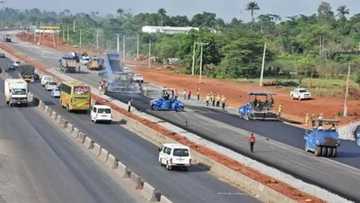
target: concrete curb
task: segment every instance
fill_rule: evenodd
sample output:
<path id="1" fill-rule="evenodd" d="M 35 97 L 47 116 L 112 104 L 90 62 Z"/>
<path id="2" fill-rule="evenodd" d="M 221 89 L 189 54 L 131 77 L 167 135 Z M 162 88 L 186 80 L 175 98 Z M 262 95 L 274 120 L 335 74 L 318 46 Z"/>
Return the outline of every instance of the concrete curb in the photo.
<path id="1" fill-rule="evenodd" d="M 104 149 L 106 148 L 101 147 L 100 153 L 98 157 L 101 161 L 106 162 L 108 158 L 109 153 L 108 150 Z"/>

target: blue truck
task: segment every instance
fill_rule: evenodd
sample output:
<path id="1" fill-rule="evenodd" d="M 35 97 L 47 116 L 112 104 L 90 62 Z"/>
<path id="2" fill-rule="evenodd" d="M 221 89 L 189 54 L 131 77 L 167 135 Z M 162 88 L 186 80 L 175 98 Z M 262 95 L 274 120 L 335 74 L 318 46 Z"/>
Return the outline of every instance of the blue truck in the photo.
<path id="1" fill-rule="evenodd" d="M 162 91 L 162 95 L 161 97 L 157 99 L 151 100 L 150 105 L 152 110 L 157 111 L 165 110 L 166 111 L 177 111 L 175 112 L 183 111 L 184 109 L 184 103 L 177 99 L 177 96 L 175 96 L 174 91 L 174 90 L 169 89 L 165 89 Z"/>
<path id="2" fill-rule="evenodd" d="M 279 118 L 278 114 L 277 113 L 273 111 L 273 106 L 274 102 L 273 95 L 275 95 L 271 93 L 259 92 L 251 92 L 253 93 L 249 93 L 249 102 L 240 107 L 239 110 L 240 118 L 247 120 L 278 120 Z"/>
<path id="3" fill-rule="evenodd" d="M 320 118 L 311 120 L 311 128 L 307 130 L 307 131 L 304 137 L 305 143 L 305 152 L 313 152 L 315 156 L 333 157 L 337 157 L 337 149 L 340 144 L 339 138 L 336 128 L 338 121 L 333 119 L 327 119 Z"/>

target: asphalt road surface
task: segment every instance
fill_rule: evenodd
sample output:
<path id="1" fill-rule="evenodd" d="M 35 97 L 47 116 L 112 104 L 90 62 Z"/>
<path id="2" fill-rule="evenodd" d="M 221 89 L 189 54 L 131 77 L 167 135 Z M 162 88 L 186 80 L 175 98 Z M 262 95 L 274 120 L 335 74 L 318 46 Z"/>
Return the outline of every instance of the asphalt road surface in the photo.
<path id="1" fill-rule="evenodd" d="M 126 190 L 121 186 L 113 181 L 111 177 L 98 165 L 66 136 L 44 117 L 33 107 L 16 107 L 10 108 L 5 104 L 3 92 L 3 80 L 0 80 L 0 202 L 29 203 L 44 203 L 48 202 L 55 203 L 73 202 L 86 203 L 92 203 L 105 202 L 109 203 L 118 202 L 127 202 L 131 203 L 140 202 L 145 202 L 133 194 L 128 194 Z"/>
<path id="2" fill-rule="evenodd" d="M 154 145 L 144 140 L 138 136 L 128 131 L 116 123 L 110 125 L 104 124 L 93 124 L 90 120 L 88 114 L 74 113 L 69 113 L 59 105 L 58 100 L 51 97 L 49 92 L 44 89 L 39 83 L 34 83 L 30 85 L 30 90 L 35 96 L 39 98 L 73 124 L 87 134 L 98 143 L 105 147 L 125 164 L 138 174 L 142 176 L 145 180 L 153 185 L 162 192 L 174 202 L 182 202 L 186 203 L 193 202 L 207 202 L 211 203 L 222 202 L 258 202 L 258 201 L 239 190 L 219 180 L 208 173 L 208 169 L 204 166 L 199 165 L 191 167 L 188 171 L 168 171 L 157 163 L 158 155 L 158 148 Z M 0 66 L 6 66 L 12 63 L 7 59 L 0 59 Z M 10 73 L 15 77 L 18 73 Z"/>
<path id="3" fill-rule="evenodd" d="M 353 144 L 349 142 L 344 142 L 339 150 L 339 158 L 333 160 L 329 160 L 325 158 L 318 158 L 309 153 L 306 153 L 302 150 L 304 130 L 278 122 L 247 121 L 239 119 L 233 116 L 207 109 L 202 108 L 198 109 L 189 109 L 185 112 L 178 113 L 172 112 L 156 112 L 149 110 L 149 99 L 141 96 L 135 98 L 134 103 L 135 107 L 186 129 L 202 137 L 272 166 L 306 181 L 315 184 L 346 197 L 360 201 L 360 193 L 357 191 L 360 186 L 360 171 L 357 169 L 360 165 L 360 150 Z M 32 51 L 32 45 L 16 44 L 14 46 L 31 57 L 35 58 L 46 64 L 51 65 L 55 63 L 54 58 L 60 53 L 47 49 L 37 52 Z M 271 138 L 270 142 L 266 140 L 259 140 L 256 145 L 257 153 L 253 154 L 249 153 L 246 138 L 239 133 L 243 128 Z M 95 86 L 97 83 L 96 74 L 90 73 L 85 74 L 71 74 L 71 76 Z M 127 102 L 130 96 L 128 95 L 112 95 L 123 101 Z M 272 140 L 276 140 L 284 144 L 279 144 Z"/>

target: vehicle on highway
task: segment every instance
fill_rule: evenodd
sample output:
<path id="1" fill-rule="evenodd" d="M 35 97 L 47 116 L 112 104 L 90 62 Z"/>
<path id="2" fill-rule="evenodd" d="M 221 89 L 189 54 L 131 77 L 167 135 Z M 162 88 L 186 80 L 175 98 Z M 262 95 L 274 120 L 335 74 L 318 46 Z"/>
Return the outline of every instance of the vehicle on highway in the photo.
<path id="1" fill-rule="evenodd" d="M 67 54 L 60 59 L 59 62 L 59 70 L 65 73 L 70 72 L 68 73 L 73 73 L 80 69 L 80 62 L 79 64 L 80 57 L 74 52 L 70 52 L 72 53 Z"/>
<path id="2" fill-rule="evenodd" d="M 337 148 L 340 144 L 340 139 L 339 141 L 337 130 L 336 132 L 336 127 L 339 121 L 332 119 L 328 119 L 318 118 L 311 121 L 312 125 L 311 129 L 307 130 L 307 131 L 304 137 L 305 143 L 305 151 L 307 152 L 309 151 L 314 152 L 315 156 L 336 157 L 337 153 Z"/>
<path id="3" fill-rule="evenodd" d="M 59 98 L 60 96 L 60 89 L 57 87 L 51 90 L 51 96 L 55 98 Z"/>
<path id="4" fill-rule="evenodd" d="M 356 127 L 353 134 L 357 145 L 360 146 L 360 125 L 356 126 Z"/>
<path id="5" fill-rule="evenodd" d="M 52 91 L 52 90 L 57 88 L 57 83 L 53 81 L 49 81 L 51 82 L 47 82 L 45 86 L 45 89 L 48 91 Z"/>
<path id="6" fill-rule="evenodd" d="M 104 60 L 102 58 L 94 57 L 90 60 L 90 62 L 86 64 L 86 65 L 89 70 L 99 70 L 103 69 L 104 65 Z"/>
<path id="7" fill-rule="evenodd" d="M 92 108 L 90 115 L 91 119 L 91 121 L 95 123 L 99 122 L 103 122 L 110 123 L 112 122 L 112 112 L 110 107 L 105 105 L 94 105 Z"/>
<path id="8" fill-rule="evenodd" d="M 29 64 L 22 64 L 17 67 L 19 68 L 17 68 L 20 74 L 21 78 L 23 78 L 25 81 L 30 82 L 34 82 L 35 80 L 35 70 L 34 66 L 33 66 Z"/>
<path id="9" fill-rule="evenodd" d="M 0 58 L 6 58 L 6 57 L 5 53 L 0 53 Z"/>
<path id="10" fill-rule="evenodd" d="M 87 55 L 84 55 L 80 57 L 80 63 L 84 65 L 86 65 L 91 61 L 91 57 Z"/>
<path id="11" fill-rule="evenodd" d="M 11 36 L 8 34 L 6 34 L 5 37 L 4 41 L 7 42 L 12 42 Z"/>
<path id="12" fill-rule="evenodd" d="M 184 103 L 177 99 L 177 96 L 175 96 L 175 90 L 171 89 L 163 89 L 162 94 L 162 95 L 160 98 L 151 100 L 150 102 L 150 106 L 152 110 L 159 111 L 163 110 L 174 111 L 179 112 L 184 110 Z"/>
<path id="13" fill-rule="evenodd" d="M 249 102 L 239 108 L 240 119 L 241 118 L 247 120 L 278 120 L 279 118 L 278 114 L 275 112 L 273 110 L 274 99 L 273 98 L 274 94 L 270 93 L 260 92 L 251 92 L 253 93 L 249 93 Z"/>
<path id="14" fill-rule="evenodd" d="M 77 81 L 68 81 L 60 84 L 59 88 L 60 90 L 60 102 L 61 106 L 65 108 L 69 111 L 77 110 L 82 111 L 86 111 L 86 112 L 90 110 L 91 98 L 90 86 L 84 84 Z"/>
<path id="15" fill-rule="evenodd" d="M 48 82 L 53 82 L 54 80 L 54 78 L 52 76 L 48 75 L 43 75 L 41 78 L 41 84 L 44 88 L 45 86 Z"/>
<path id="16" fill-rule="evenodd" d="M 144 81 L 144 77 L 140 74 L 134 74 L 132 78 L 133 83 L 134 82 L 143 83 Z"/>
<path id="17" fill-rule="evenodd" d="M 296 99 L 300 101 L 303 100 L 310 99 L 312 98 L 311 93 L 308 89 L 304 88 L 297 87 L 299 88 L 296 88 L 291 91 L 290 92 L 290 96 L 292 99 Z"/>
<path id="18" fill-rule="evenodd" d="M 4 92 L 6 104 L 8 104 L 10 107 L 16 104 L 17 105 L 28 105 L 29 101 L 28 83 L 25 80 L 21 79 L 5 79 L 4 84 Z"/>
<path id="19" fill-rule="evenodd" d="M 190 148 L 184 145 L 175 143 L 167 143 L 162 145 L 159 149 L 159 158 L 158 160 L 161 165 L 166 167 L 169 171 L 176 167 L 180 167 L 185 169 L 187 170 L 190 166 L 191 168 L 191 161 L 192 161 L 190 152 Z"/>

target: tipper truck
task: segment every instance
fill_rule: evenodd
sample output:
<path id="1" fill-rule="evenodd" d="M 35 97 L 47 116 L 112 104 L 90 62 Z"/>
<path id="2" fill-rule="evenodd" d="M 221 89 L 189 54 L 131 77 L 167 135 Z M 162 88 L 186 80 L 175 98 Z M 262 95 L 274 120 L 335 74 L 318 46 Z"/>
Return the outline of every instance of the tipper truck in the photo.
<path id="1" fill-rule="evenodd" d="M 60 71 L 65 72 L 70 72 L 72 73 L 78 71 L 76 70 L 80 68 L 79 60 L 79 56 L 74 52 L 72 52 L 62 57 L 59 61 L 59 65 Z"/>
<path id="2" fill-rule="evenodd" d="M 23 79 L 5 79 L 4 84 L 4 90 L 5 98 L 6 102 L 10 107 L 14 105 L 25 105 L 27 106 L 29 102 L 28 85 L 28 83 Z"/>
<path id="3" fill-rule="evenodd" d="M 26 64 L 22 65 L 21 64 L 18 68 L 19 72 L 20 72 L 21 78 L 22 78 L 27 82 L 34 82 L 35 78 L 34 75 L 35 77 L 35 70 L 34 66 Z"/>

